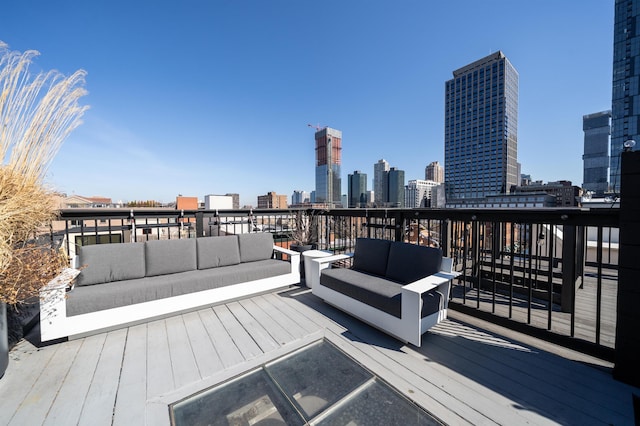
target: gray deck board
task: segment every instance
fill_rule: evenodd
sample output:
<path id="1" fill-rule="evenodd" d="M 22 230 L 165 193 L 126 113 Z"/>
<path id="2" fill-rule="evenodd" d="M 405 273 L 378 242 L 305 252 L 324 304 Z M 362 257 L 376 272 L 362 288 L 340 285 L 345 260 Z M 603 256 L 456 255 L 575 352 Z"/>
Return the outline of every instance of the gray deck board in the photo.
<path id="1" fill-rule="evenodd" d="M 117 398 L 114 413 L 114 424 L 122 424 L 141 425 L 145 423 L 145 412 L 144 408 L 147 398 L 147 374 L 137 374 L 141 371 L 147 371 L 147 325 L 143 324 L 129 328 L 127 337 L 127 341 L 122 362 L 122 369 Z"/>
<path id="2" fill-rule="evenodd" d="M 234 316 L 243 326 L 260 349 L 261 353 L 268 352 L 277 348 L 279 345 L 269 333 L 255 318 L 255 313 L 249 313 L 240 302 L 233 302 L 228 305 L 229 310 Z"/>
<path id="3" fill-rule="evenodd" d="M 9 369 L 5 372 L 5 376 L 0 380 L 0 390 L 4 390 L 0 399 L 0 424 L 10 424 L 11 419 L 14 417 L 28 394 L 49 365 L 49 361 L 55 354 L 59 348 L 57 347 L 47 351 L 40 356 L 23 341 L 18 345 L 19 351 L 17 354 L 10 358 L 10 366 L 16 365 L 19 370 L 19 375 Z"/>
<path id="4" fill-rule="evenodd" d="M 120 425 L 143 424 L 167 424 L 168 405 L 181 392 L 196 391 L 285 353 L 295 346 L 323 336 L 415 402 L 449 424 L 633 424 L 632 393 L 640 394 L 639 389 L 614 381 L 606 370 L 570 360 L 455 320 L 447 320 L 428 331 L 421 348 L 404 344 L 328 305 L 302 287 L 283 292 L 267 294 L 77 340 L 36 348 L 25 340 L 13 349 L 9 369 L 0 383 L 0 424 L 109 424 Z"/>
<path id="5" fill-rule="evenodd" d="M 175 387 L 179 388 L 202 378 L 196 362 L 189 338 L 182 316 L 175 316 L 166 319 L 167 333 L 168 342 Z"/>
<path id="6" fill-rule="evenodd" d="M 25 397 L 19 409 L 11 420 L 11 424 L 21 425 L 34 421 L 39 423 L 43 422 L 55 398 L 58 389 L 63 382 L 73 363 L 76 354 L 80 346 L 80 342 L 72 342 L 72 344 L 66 345 L 55 352 L 50 361 L 51 368 L 47 368 Z M 54 388 L 56 392 L 50 392 Z"/>
<path id="7" fill-rule="evenodd" d="M 259 346 L 245 328 L 233 314 L 228 306 L 216 306 L 213 309 L 223 325 L 227 332 L 234 342 L 238 349 L 242 354 L 245 359 L 251 359 L 263 353 Z"/>
<path id="8" fill-rule="evenodd" d="M 85 398 L 88 391 L 106 339 L 106 333 L 85 338 L 77 341 L 81 346 L 73 361 L 73 368 L 69 371 L 62 384 L 44 422 L 45 425 L 75 424 L 79 421 L 83 406 L 82 402 Z"/>
<path id="9" fill-rule="evenodd" d="M 222 365 L 227 368 L 245 360 L 242 354 L 235 344 L 232 338 L 227 332 L 220 320 L 213 309 L 207 309 L 199 312 L 199 315 L 216 350 L 220 358 Z"/>
<path id="10" fill-rule="evenodd" d="M 147 332 L 148 337 L 147 356 L 147 396 L 148 398 L 162 394 L 171 391 L 174 387 L 173 373 L 171 361 L 165 320 L 159 320 L 148 323 Z"/>
<path id="11" fill-rule="evenodd" d="M 101 425 L 110 425 L 112 421 L 112 417 L 119 383 L 122 363 L 122 358 L 126 341 L 127 328 L 107 333 L 106 338 L 97 366 L 84 402 L 80 418 L 78 424 L 94 426 Z"/>
<path id="12" fill-rule="evenodd" d="M 216 349 L 200 317 L 198 312 L 192 312 L 183 315 L 184 321 L 195 359 L 202 377 L 207 377 L 224 368 Z"/>

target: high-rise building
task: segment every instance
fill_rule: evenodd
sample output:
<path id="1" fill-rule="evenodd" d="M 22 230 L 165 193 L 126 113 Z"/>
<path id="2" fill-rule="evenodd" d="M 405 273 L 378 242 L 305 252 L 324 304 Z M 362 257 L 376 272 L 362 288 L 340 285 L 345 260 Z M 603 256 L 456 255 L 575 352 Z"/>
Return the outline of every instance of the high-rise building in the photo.
<path id="1" fill-rule="evenodd" d="M 338 130 L 327 127 L 319 130 L 315 133 L 316 169 L 316 177 L 315 202 L 327 204 L 329 206 L 337 205 L 341 204 L 341 150 L 342 132 Z"/>
<path id="2" fill-rule="evenodd" d="M 287 202 L 287 195 L 279 195 L 274 192 L 269 192 L 265 195 L 259 195 L 257 200 L 258 204 L 258 208 L 286 209 L 288 207 Z"/>
<path id="3" fill-rule="evenodd" d="M 434 161 L 427 165 L 425 169 L 425 180 L 432 181 L 440 183 L 444 183 L 444 171 L 442 167 L 438 161 Z"/>
<path id="4" fill-rule="evenodd" d="M 511 186 L 519 184 L 517 160 L 518 84 L 519 78 L 517 72 L 502 52 L 499 51 L 452 72 L 454 77 L 445 83 L 445 179 L 447 200 L 470 198 L 479 198 L 492 194 L 503 194 L 508 192 Z"/>
<path id="5" fill-rule="evenodd" d="M 311 202 L 310 194 L 308 192 L 300 190 L 294 190 L 294 191 L 291 198 L 291 204 L 296 205 L 298 205 Z"/>
<path id="6" fill-rule="evenodd" d="M 348 208 L 366 207 L 367 203 L 367 174 L 364 174 L 359 171 L 354 171 L 354 173 L 348 175 Z"/>
<path id="7" fill-rule="evenodd" d="M 405 208 L 416 208 L 431 207 L 432 189 L 441 184 L 431 180 L 409 180 L 407 185 L 405 188 Z"/>
<path id="8" fill-rule="evenodd" d="M 389 207 L 393 207 L 400 208 L 404 207 L 404 202 L 405 172 L 402 170 L 400 170 L 395 167 L 391 167 L 387 173 L 388 175 L 388 195 L 387 204 Z"/>
<path id="9" fill-rule="evenodd" d="M 613 60 L 612 97 L 611 149 L 609 174 L 610 174 L 609 184 L 613 192 L 619 193 L 620 171 L 620 160 L 624 142 L 633 139 L 640 143 L 640 86 L 638 82 L 640 78 L 640 48 L 640 28 L 637 24 L 640 16 L 640 4 L 635 0 L 615 0 Z"/>
<path id="10" fill-rule="evenodd" d="M 373 190 L 374 192 L 374 203 L 378 206 L 382 206 L 388 198 L 387 194 L 388 192 L 388 178 L 387 173 L 389 170 L 389 163 L 385 160 L 381 158 L 374 166 Z"/>
<path id="11" fill-rule="evenodd" d="M 583 166 L 583 179 L 582 188 L 587 191 L 592 191 L 594 197 L 603 197 L 608 190 L 609 166 L 609 141 L 611 129 L 610 123 L 611 111 L 604 111 L 583 116 L 584 143 Z"/>

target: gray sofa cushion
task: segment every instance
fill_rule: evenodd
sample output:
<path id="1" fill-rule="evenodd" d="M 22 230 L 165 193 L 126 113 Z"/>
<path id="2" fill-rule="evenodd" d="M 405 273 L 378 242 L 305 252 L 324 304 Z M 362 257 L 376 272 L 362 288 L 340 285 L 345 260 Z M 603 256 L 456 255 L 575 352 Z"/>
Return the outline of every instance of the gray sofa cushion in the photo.
<path id="1" fill-rule="evenodd" d="M 321 271 L 320 284 L 361 302 L 401 319 L 401 285 L 380 277 L 374 276 L 351 269 L 340 268 L 338 269 L 328 269 Z M 421 313 L 421 318 L 438 311 L 442 303 L 442 294 L 433 290 L 422 294 L 423 305 Z"/>
<path id="2" fill-rule="evenodd" d="M 385 276 L 387 266 L 389 249 L 391 242 L 386 240 L 362 238 L 357 238 L 353 263 L 353 269 L 363 272 L 381 276 Z"/>
<path id="3" fill-rule="evenodd" d="M 249 234 L 238 234 L 241 263 L 242 262 L 250 262 L 272 258 L 273 254 L 273 249 L 274 243 L 272 234 L 268 233 L 251 233 Z"/>
<path id="4" fill-rule="evenodd" d="M 197 266 L 199 270 L 224 266 L 235 265 L 240 263 L 240 258 L 238 238 L 235 234 L 228 236 L 206 237 L 196 239 L 197 243 Z"/>
<path id="5" fill-rule="evenodd" d="M 76 285 L 81 286 L 106 283 L 108 282 L 140 278 L 145 277 L 145 259 L 144 244 L 140 243 L 123 243 L 121 244 L 100 244 L 85 246 L 81 246 L 79 253 L 79 264 L 83 268 L 77 279 Z"/>
<path id="6" fill-rule="evenodd" d="M 403 284 L 407 284 L 438 272 L 440 270 L 442 259 L 442 253 L 441 249 L 400 242 L 393 242 L 390 247 L 386 272 L 386 277 L 392 280 Z"/>
<path id="7" fill-rule="evenodd" d="M 67 293 L 67 315 L 71 316 L 144 302 L 226 286 L 285 274 L 290 272 L 290 264 L 286 262 L 271 259 L 224 267 L 189 271 L 174 274 L 164 275 L 111 283 L 107 285 L 89 287 L 78 287 Z"/>
<path id="8" fill-rule="evenodd" d="M 145 242 L 146 277 L 182 272 L 197 269 L 196 250 L 196 239 L 175 239 L 173 240 L 158 240 Z"/>

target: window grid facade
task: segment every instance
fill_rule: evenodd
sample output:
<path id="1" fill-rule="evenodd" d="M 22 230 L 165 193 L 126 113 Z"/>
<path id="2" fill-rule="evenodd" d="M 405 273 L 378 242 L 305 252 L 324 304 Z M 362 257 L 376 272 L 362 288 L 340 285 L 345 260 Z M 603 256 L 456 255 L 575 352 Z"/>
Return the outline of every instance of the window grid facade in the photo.
<path id="1" fill-rule="evenodd" d="M 497 52 L 453 72 L 454 78 L 445 83 L 445 176 L 447 199 L 470 198 L 483 197 L 487 195 L 507 193 L 512 186 L 519 184 L 517 160 L 518 74 L 502 52 Z"/>

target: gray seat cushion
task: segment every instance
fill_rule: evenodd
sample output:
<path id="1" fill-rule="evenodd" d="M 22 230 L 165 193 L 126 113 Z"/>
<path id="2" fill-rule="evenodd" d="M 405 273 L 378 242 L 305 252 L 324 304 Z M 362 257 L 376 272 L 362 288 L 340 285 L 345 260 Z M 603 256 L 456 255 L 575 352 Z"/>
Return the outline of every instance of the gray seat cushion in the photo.
<path id="1" fill-rule="evenodd" d="M 197 269 L 196 248 L 196 239 L 175 239 L 173 240 L 154 240 L 145 242 L 146 274 L 147 277 L 188 271 Z"/>
<path id="2" fill-rule="evenodd" d="M 268 233 L 251 233 L 247 234 L 238 234 L 240 255 L 241 262 L 251 262 L 268 259 L 272 258 L 274 242 L 272 234 Z"/>
<path id="3" fill-rule="evenodd" d="M 145 259 L 144 244 L 140 243 L 125 243 L 117 244 L 99 244 L 86 246 L 82 246 L 79 251 L 79 265 L 83 268 L 77 279 L 76 285 L 81 286 L 106 283 L 108 282 L 141 278 L 145 276 Z"/>
<path id="4" fill-rule="evenodd" d="M 320 284 L 361 302 L 385 312 L 401 319 L 401 285 L 383 278 L 361 272 L 351 269 L 341 268 L 323 270 L 320 277 Z M 423 304 L 421 318 L 437 312 L 442 304 L 442 294 L 433 290 L 422 294 Z"/>
<path id="5" fill-rule="evenodd" d="M 67 293 L 67 315 L 70 316 L 119 307 L 206 290 L 285 274 L 290 272 L 290 264 L 286 262 L 270 259 L 244 264 L 164 275 L 111 283 L 106 285 L 87 287 L 78 287 Z"/>
<path id="6" fill-rule="evenodd" d="M 205 269 L 223 266 L 235 265 L 240 263 L 240 256 L 238 238 L 235 234 L 228 236 L 204 237 L 195 239 L 197 240 L 197 261 L 198 269 Z"/>
<path id="7" fill-rule="evenodd" d="M 353 269 L 363 272 L 384 277 L 386 272 L 388 260 L 389 249 L 391 242 L 386 240 L 362 238 L 358 238 L 356 241 L 353 264 Z"/>
<path id="8" fill-rule="evenodd" d="M 403 284 L 407 284 L 436 273 L 440 270 L 442 259 L 442 253 L 441 249 L 400 242 L 393 242 L 390 247 L 386 272 L 386 278 Z"/>

